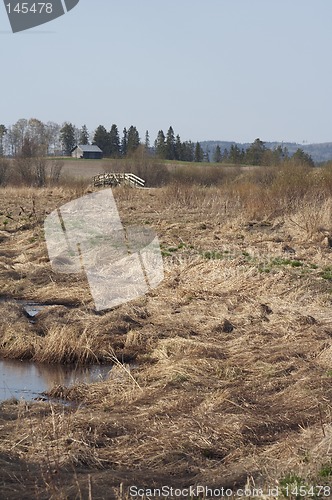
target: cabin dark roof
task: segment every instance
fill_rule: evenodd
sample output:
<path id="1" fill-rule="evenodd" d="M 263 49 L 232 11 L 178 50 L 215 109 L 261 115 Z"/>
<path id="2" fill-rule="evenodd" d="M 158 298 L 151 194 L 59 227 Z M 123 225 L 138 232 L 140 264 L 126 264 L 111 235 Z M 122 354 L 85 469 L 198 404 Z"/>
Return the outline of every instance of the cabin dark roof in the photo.
<path id="1" fill-rule="evenodd" d="M 96 145 L 76 145 L 72 150 L 72 152 L 77 148 L 81 149 L 82 152 L 97 152 L 102 153 L 102 150 Z"/>

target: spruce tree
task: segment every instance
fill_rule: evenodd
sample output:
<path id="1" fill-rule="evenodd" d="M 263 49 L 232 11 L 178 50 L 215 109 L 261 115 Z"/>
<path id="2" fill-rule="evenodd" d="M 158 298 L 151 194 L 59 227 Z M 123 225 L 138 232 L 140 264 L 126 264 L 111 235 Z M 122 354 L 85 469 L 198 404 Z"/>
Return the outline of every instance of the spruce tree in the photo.
<path id="1" fill-rule="evenodd" d="M 311 167 L 315 166 L 314 162 L 311 156 L 300 148 L 298 148 L 292 157 L 292 162 L 296 163 L 294 164 L 305 165 Z"/>
<path id="2" fill-rule="evenodd" d="M 264 154 L 266 150 L 265 143 L 258 138 L 250 145 L 250 146 L 247 150 L 245 156 L 245 162 L 248 164 L 258 166 L 263 164 L 263 162 Z"/>
<path id="3" fill-rule="evenodd" d="M 173 126 L 170 126 L 167 133 L 166 140 L 166 158 L 170 160 L 174 160 L 175 158 L 175 140 L 174 131 L 172 127 Z"/>
<path id="4" fill-rule="evenodd" d="M 60 131 L 60 139 L 64 153 L 64 154 L 68 156 L 70 155 L 72 150 L 75 146 L 75 128 L 73 124 L 71 123 L 65 122 Z"/>
<path id="5" fill-rule="evenodd" d="M 242 163 L 243 159 L 243 153 L 236 144 L 232 144 L 228 155 L 228 159 L 229 163 L 238 164 Z"/>
<path id="6" fill-rule="evenodd" d="M 106 129 L 103 125 L 99 125 L 96 130 L 94 135 L 93 142 L 96 145 L 103 151 L 104 156 L 110 156 L 111 149 L 110 146 L 110 136 Z"/>
<path id="7" fill-rule="evenodd" d="M 193 143 L 190 141 L 186 141 L 182 143 L 182 155 L 181 160 L 190 162 L 194 161 L 194 151 L 195 147 Z"/>
<path id="8" fill-rule="evenodd" d="M 177 160 L 181 160 L 182 158 L 182 145 L 181 140 L 179 135 L 176 136 L 175 147 L 175 159 Z"/>
<path id="9" fill-rule="evenodd" d="M 199 142 L 196 142 L 194 157 L 194 161 L 197 162 L 202 162 L 204 158 L 204 152 Z"/>
<path id="10" fill-rule="evenodd" d="M 214 162 L 219 163 L 222 161 L 222 156 L 221 149 L 219 145 L 217 145 L 213 155 L 213 160 Z"/>
<path id="11" fill-rule="evenodd" d="M 110 156 L 114 158 L 118 158 L 120 155 L 121 151 L 120 144 L 120 140 L 117 125 L 113 124 L 109 133 L 110 149 Z"/>
<path id="12" fill-rule="evenodd" d="M 145 151 L 148 152 L 150 151 L 150 141 L 149 132 L 150 131 L 146 130 L 145 137 L 145 141 L 144 145 L 145 147 Z"/>
<path id="13" fill-rule="evenodd" d="M 155 141 L 155 146 L 156 156 L 161 159 L 166 159 L 166 153 L 167 155 L 166 146 L 166 141 L 165 136 L 163 130 L 159 130 L 158 133 L 157 138 Z"/>
<path id="14" fill-rule="evenodd" d="M 88 145 L 89 143 L 89 133 L 86 125 L 83 125 L 80 131 L 79 140 L 79 144 L 84 145 Z"/>
<path id="15" fill-rule="evenodd" d="M 140 145 L 140 141 L 139 134 L 136 127 L 132 126 L 130 126 L 128 130 L 127 141 L 127 153 L 130 154 L 134 152 L 139 146 Z"/>

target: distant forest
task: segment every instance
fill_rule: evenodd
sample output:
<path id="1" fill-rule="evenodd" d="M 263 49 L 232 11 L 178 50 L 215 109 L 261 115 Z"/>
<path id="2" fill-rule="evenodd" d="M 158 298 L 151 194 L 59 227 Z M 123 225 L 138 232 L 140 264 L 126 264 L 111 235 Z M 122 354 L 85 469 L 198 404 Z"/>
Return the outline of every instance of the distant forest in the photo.
<path id="1" fill-rule="evenodd" d="M 332 160 L 332 143 L 301 145 L 294 143 L 263 142 L 259 137 L 252 143 L 241 144 L 236 142 L 214 141 L 204 141 L 200 142 L 182 141 L 179 134 L 176 135 L 171 125 L 165 133 L 162 129 L 158 131 L 157 137 L 151 142 L 149 131 L 146 131 L 142 140 L 136 127 L 132 125 L 122 130 L 121 135 L 117 125 L 113 124 L 108 131 L 104 125 L 100 125 L 91 133 L 85 124 L 80 129 L 70 122 L 66 122 L 61 125 L 50 121 L 45 123 L 35 118 L 18 120 L 13 126 L 0 125 L 0 156 L 23 156 L 27 157 L 51 155 L 56 156 L 69 156 L 74 147 L 78 144 L 86 145 L 94 144 L 100 147 L 105 157 L 116 158 L 123 158 L 131 156 L 137 148 L 144 147 L 146 153 L 165 160 L 175 160 L 189 162 L 205 162 L 260 165 L 269 165 L 279 163 L 287 159 L 292 158 L 311 165 L 317 163 Z"/>

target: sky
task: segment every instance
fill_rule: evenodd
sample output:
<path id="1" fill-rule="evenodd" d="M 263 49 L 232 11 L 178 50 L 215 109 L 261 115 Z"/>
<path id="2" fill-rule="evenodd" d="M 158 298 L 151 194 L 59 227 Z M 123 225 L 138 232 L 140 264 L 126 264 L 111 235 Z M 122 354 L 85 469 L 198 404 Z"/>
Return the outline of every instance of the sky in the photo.
<path id="1" fill-rule="evenodd" d="M 123 127 L 136 126 L 143 140 L 147 129 L 152 142 L 161 128 L 166 133 L 170 124 L 182 140 L 220 140 L 252 143 L 258 136 L 261 140 L 306 143 L 332 142 L 332 58 L 332 0 L 80 0 L 79 4 L 64 16 L 36 28 L 13 34 L 2 1 L 0 6 L 1 90 L 0 123 L 11 125 L 21 118 L 37 118 L 43 121 L 71 122 L 80 127 L 85 123 L 91 132 L 101 123 L 109 130 L 114 122 L 122 133 Z"/>

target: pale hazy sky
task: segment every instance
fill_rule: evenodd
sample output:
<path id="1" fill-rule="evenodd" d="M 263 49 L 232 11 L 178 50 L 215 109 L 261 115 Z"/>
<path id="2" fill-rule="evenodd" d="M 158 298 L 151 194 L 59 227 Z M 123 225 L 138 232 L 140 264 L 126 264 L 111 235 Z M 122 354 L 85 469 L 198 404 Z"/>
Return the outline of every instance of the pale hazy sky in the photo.
<path id="1" fill-rule="evenodd" d="M 109 129 L 116 122 L 121 132 L 124 126 L 136 125 L 142 138 L 148 128 L 152 142 L 160 128 L 166 132 L 170 124 L 183 140 L 234 140 L 240 142 L 251 142 L 258 137 L 265 141 L 332 142 L 332 0 L 81 0 L 73 10 L 50 23 L 22 33 L 12 34 L 4 5 L 0 4 L 1 90 L 0 122 L 10 126 L 20 118 L 36 117 L 43 121 L 72 122 L 79 127 L 85 123 L 91 131 L 101 123 Z"/>

